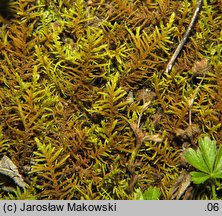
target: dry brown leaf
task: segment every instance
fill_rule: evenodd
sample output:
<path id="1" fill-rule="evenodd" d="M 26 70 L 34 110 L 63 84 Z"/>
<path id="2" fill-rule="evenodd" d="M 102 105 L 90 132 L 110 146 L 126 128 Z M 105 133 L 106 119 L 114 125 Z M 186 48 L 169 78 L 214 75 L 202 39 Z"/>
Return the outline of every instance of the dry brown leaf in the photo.
<path id="1" fill-rule="evenodd" d="M 190 180 L 191 176 L 189 172 L 183 171 L 182 174 L 181 174 L 176 182 L 173 187 L 172 192 L 171 200 L 179 200 L 186 191 L 190 185 Z"/>
<path id="2" fill-rule="evenodd" d="M 24 182 L 24 181 L 22 177 L 19 173 L 17 168 L 14 163 L 13 163 L 9 157 L 5 156 L 3 156 L 0 161 L 0 184 L 3 185 L 2 188 L 4 190 L 9 191 L 11 190 L 17 186 L 24 188 L 28 185 Z"/>

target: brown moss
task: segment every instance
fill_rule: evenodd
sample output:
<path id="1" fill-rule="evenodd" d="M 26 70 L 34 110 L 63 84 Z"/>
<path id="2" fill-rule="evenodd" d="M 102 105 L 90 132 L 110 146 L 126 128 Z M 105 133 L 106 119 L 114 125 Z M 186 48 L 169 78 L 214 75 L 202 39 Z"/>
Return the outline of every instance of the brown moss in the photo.
<path id="1" fill-rule="evenodd" d="M 209 3 L 205 1 L 197 23 L 170 74 L 162 76 L 168 61 L 178 44 L 190 21 L 195 5 L 187 1 L 132 1 L 128 0 L 98 1 L 71 0 L 63 1 L 22 1 L 16 0 L 13 6 L 17 12 L 16 16 L 6 23 L 1 22 L 0 37 L 0 94 L 1 154 L 7 154 L 18 167 L 21 174 L 31 186 L 24 194 L 40 199 L 132 199 L 137 188 L 144 190 L 150 186 L 158 186 L 162 192 L 161 199 L 170 199 L 170 191 L 184 167 L 184 163 L 181 157 L 183 146 L 196 146 L 198 136 L 205 132 L 220 142 L 222 136 L 221 127 L 221 94 L 222 90 L 221 57 L 221 1 L 214 0 Z M 146 98 L 137 99 L 141 92 L 146 92 Z M 203 67 L 199 64 L 207 59 L 207 67 Z M 42 170 L 43 160 L 47 167 L 48 171 Z M 10 198 L 2 191 L 1 198 Z M 55 160 L 49 161 L 51 155 Z M 28 173 L 27 167 L 33 171 Z M 192 107 L 189 103 L 193 100 Z M 53 167 L 53 173 L 49 171 Z"/>

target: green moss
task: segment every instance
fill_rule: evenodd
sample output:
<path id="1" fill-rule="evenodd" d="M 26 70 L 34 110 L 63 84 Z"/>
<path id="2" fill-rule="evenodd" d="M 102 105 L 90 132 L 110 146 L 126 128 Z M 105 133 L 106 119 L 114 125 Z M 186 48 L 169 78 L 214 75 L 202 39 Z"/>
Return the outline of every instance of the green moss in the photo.
<path id="1" fill-rule="evenodd" d="M 85 0 L 27 1 L 15 0 L 10 4 L 14 15 L 10 20 L 0 19 L 0 154 L 5 154 L 15 163 L 24 179 L 30 186 L 25 190 L 17 189 L 14 196 L 4 191 L 0 192 L 2 198 L 33 199 L 134 199 L 136 191 L 145 191 L 149 188 L 155 187 L 162 192 L 160 199 L 171 199 L 171 193 L 182 171 L 190 167 L 183 160 L 184 148 L 196 146 L 198 138 L 202 133 L 206 133 L 220 143 L 222 139 L 221 121 L 222 107 L 222 66 L 221 62 L 222 38 L 221 26 L 222 22 L 221 12 L 222 8 L 219 0 L 204 1 L 199 17 L 189 38 L 170 73 L 163 75 L 169 60 L 187 28 L 196 5 L 196 1 L 149 1 L 115 0 L 109 1 Z M 205 198 L 204 191 L 201 196 L 189 195 L 188 199 Z"/>

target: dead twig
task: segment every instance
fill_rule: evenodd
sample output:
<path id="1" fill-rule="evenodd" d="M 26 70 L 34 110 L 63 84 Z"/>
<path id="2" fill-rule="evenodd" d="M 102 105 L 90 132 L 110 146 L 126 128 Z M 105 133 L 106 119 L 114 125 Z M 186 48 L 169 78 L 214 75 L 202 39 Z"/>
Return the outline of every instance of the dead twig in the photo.
<path id="1" fill-rule="evenodd" d="M 180 52 L 188 38 L 189 35 L 193 27 L 198 15 L 200 10 L 201 10 L 202 0 L 198 0 L 200 1 L 198 2 L 193 16 L 187 30 L 184 35 L 180 43 L 175 51 L 168 64 L 165 71 L 165 74 L 170 72 L 171 71 L 174 64 Z"/>

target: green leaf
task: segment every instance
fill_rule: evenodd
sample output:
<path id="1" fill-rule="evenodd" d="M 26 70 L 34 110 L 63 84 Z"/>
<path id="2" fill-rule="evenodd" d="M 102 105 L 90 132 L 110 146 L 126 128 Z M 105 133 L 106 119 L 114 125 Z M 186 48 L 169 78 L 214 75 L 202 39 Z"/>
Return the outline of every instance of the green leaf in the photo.
<path id="1" fill-rule="evenodd" d="M 160 189 L 156 187 L 149 187 L 144 193 L 143 191 L 142 198 L 144 200 L 159 200 L 159 199 L 161 195 Z"/>
<path id="2" fill-rule="evenodd" d="M 206 136 L 207 137 L 203 137 L 205 138 L 199 140 L 200 150 L 202 154 L 204 160 L 211 174 L 213 171 L 214 165 L 216 157 L 216 141 L 212 140 L 210 140 L 210 138 Z"/>
<path id="3" fill-rule="evenodd" d="M 190 164 L 197 169 L 203 172 L 208 173 L 209 173 L 209 170 L 205 162 L 199 149 L 196 151 L 191 148 L 189 148 L 185 154 L 186 155 L 184 155 L 189 164 Z"/>
<path id="4" fill-rule="evenodd" d="M 221 172 L 222 168 L 222 146 L 221 144 L 217 153 L 216 159 L 214 167 L 214 172 Z"/>
<path id="5" fill-rule="evenodd" d="M 208 179 L 210 178 L 209 174 L 201 172 L 192 172 L 190 173 L 191 175 L 191 181 L 195 183 L 195 184 L 199 184 L 203 183 Z"/>
<path id="6" fill-rule="evenodd" d="M 213 172 L 212 177 L 213 178 L 222 178 L 222 170 L 221 170 L 217 172 Z"/>
<path id="7" fill-rule="evenodd" d="M 214 140 L 210 140 L 210 138 L 206 136 L 204 138 L 200 139 L 199 140 L 199 145 L 200 147 L 195 151 L 191 148 L 185 153 L 185 157 L 190 164 L 202 172 L 191 172 L 191 177 L 192 175 L 191 181 L 192 181 L 197 184 L 204 183 L 207 179 L 212 178 L 222 178 L 222 145 L 220 145 L 218 152 L 216 146 L 216 141 Z"/>

